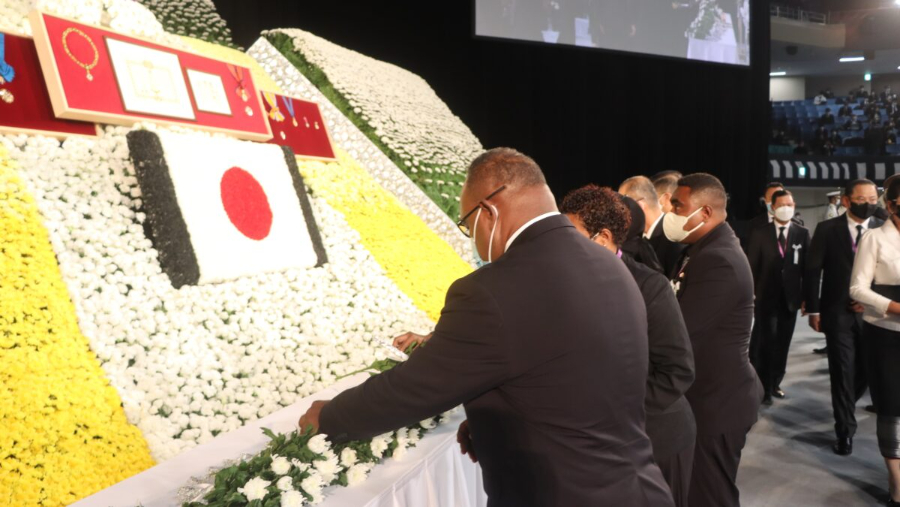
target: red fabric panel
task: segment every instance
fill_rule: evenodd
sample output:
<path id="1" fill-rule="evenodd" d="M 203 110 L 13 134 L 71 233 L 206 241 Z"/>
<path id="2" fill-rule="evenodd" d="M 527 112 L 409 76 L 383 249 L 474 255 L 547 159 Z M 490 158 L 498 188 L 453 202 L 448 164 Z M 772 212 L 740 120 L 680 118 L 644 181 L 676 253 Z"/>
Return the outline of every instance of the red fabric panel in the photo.
<path id="1" fill-rule="evenodd" d="M 14 102 L 10 104 L 0 101 L 0 125 L 15 128 L 37 130 L 69 134 L 96 135 L 96 126 L 92 123 L 57 119 L 54 114 L 41 69 L 34 43 L 32 39 L 5 34 L 5 61 L 15 69 L 15 76 L 13 81 L 0 86 L 14 95 Z"/>
<path id="2" fill-rule="evenodd" d="M 315 102 L 293 99 L 295 117 L 298 124 L 295 128 L 289 111 L 285 104 L 285 97 L 276 94 L 277 105 L 285 119 L 281 122 L 268 118 L 274 136 L 270 143 L 290 147 L 297 156 L 332 159 L 336 158 L 330 139 L 318 106 Z M 264 100 L 264 106 L 268 115 L 271 110 L 269 103 Z"/>
<path id="3" fill-rule="evenodd" d="M 175 54 L 179 57 L 185 82 L 193 103 L 193 96 L 185 69 L 192 69 L 221 76 L 223 81 L 232 111 L 232 116 L 228 116 L 198 111 L 194 103 L 196 121 L 165 117 L 165 120 L 196 127 L 201 126 L 267 135 L 266 123 L 258 102 L 254 98 L 258 93 L 249 69 L 243 68 L 244 84 L 250 100 L 245 103 L 235 91 L 237 83 L 229 71 L 226 63 L 127 36 L 103 29 L 81 24 L 44 14 L 43 18 L 66 98 L 70 108 L 101 113 L 123 115 L 139 120 L 146 119 L 152 121 L 163 117 L 126 112 L 118 89 L 118 85 L 105 42 L 106 37 Z M 62 33 L 69 27 L 77 27 L 92 39 L 99 55 L 98 64 L 91 71 L 93 81 L 86 80 L 86 71 L 68 56 L 62 42 Z M 81 63 L 90 64 L 94 57 L 94 51 L 88 42 L 77 33 L 71 33 L 67 38 L 70 51 Z M 249 116 L 244 112 L 247 106 L 252 107 L 253 115 Z"/>

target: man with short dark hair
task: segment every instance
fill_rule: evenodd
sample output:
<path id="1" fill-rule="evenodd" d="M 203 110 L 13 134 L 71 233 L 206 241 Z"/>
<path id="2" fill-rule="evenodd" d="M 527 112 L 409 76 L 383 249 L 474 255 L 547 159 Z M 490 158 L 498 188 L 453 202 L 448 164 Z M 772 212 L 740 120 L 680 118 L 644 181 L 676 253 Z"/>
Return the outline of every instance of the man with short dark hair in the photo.
<path id="1" fill-rule="evenodd" d="M 644 404 L 648 371 L 647 317 L 640 291 L 625 266 L 613 255 L 580 235 L 566 217 L 560 215 L 540 168 L 532 159 L 512 149 L 500 148 L 485 152 L 472 163 L 462 190 L 460 230 L 472 238 L 481 257 L 490 263 L 456 282 L 449 288 L 444 309 L 432 336 L 403 363 L 326 402 L 316 402 L 300 421 L 301 428 L 316 427 L 337 441 L 367 438 L 403 427 L 463 404 L 468 418 L 459 428 L 458 437 L 462 450 L 480 463 L 489 507 L 616 505 L 646 507 L 673 507 L 673 500 L 658 467 L 653 463 L 651 445 L 644 429 Z"/>
<path id="2" fill-rule="evenodd" d="M 643 176 L 637 176 L 625 180 L 619 188 L 619 193 L 629 197 L 636 201 L 642 210 L 645 218 L 644 236 L 653 248 L 666 276 L 671 276 L 681 256 L 684 246 L 679 243 L 671 242 L 665 237 L 661 224 L 665 214 L 662 209 L 660 202 L 662 198 L 658 195 L 653 183 L 647 178 Z"/>
<path id="3" fill-rule="evenodd" d="M 671 204 L 670 200 L 672 195 L 677 187 L 677 181 L 681 178 L 680 174 L 674 171 L 670 171 L 664 176 L 652 179 L 657 195 L 659 198 L 661 208 L 663 213 L 667 213 L 671 212 Z"/>
<path id="4" fill-rule="evenodd" d="M 694 350 L 696 377 L 686 396 L 694 411 L 697 424 L 697 439 L 690 491 L 690 507 L 739 507 L 739 498 L 736 477 L 747 434 L 757 419 L 762 393 L 760 382 L 747 357 L 753 313 L 753 280 L 748 262 L 732 229 L 726 222 L 727 195 L 720 181 L 712 175 L 700 173 L 682 177 L 672 198 L 673 212 L 667 215 L 663 227 L 669 239 L 689 244 L 677 275 L 673 281 Z"/>
<path id="5" fill-rule="evenodd" d="M 849 292 L 851 273 L 857 247 L 865 231 L 882 225 L 883 221 L 874 216 L 877 210 L 878 194 L 876 185 L 871 180 L 859 179 L 847 184 L 841 203 L 847 210 L 845 214 L 819 223 L 813 236 L 807 260 L 807 272 L 804 278 L 805 306 L 809 316 L 809 324 L 816 331 L 825 333 L 836 438 L 833 450 L 837 455 L 850 455 L 852 451 L 852 440 L 857 428 L 855 413 L 856 403 L 866 391 L 867 385 L 861 337 L 862 325 L 862 308 L 850 298 Z"/>
<path id="6" fill-rule="evenodd" d="M 773 396 L 782 399 L 785 395 L 780 386 L 785 374 L 788 354 L 796 322 L 797 314 L 803 302 L 802 280 L 810 238 L 809 230 L 792 222 L 796 208 L 792 194 L 785 190 L 778 190 L 772 196 L 773 222 L 751 232 L 748 249 L 748 258 L 753 275 L 755 290 L 755 326 L 757 331 L 751 340 L 750 351 L 751 361 L 759 374 L 765 393 L 763 404 L 771 405 Z"/>

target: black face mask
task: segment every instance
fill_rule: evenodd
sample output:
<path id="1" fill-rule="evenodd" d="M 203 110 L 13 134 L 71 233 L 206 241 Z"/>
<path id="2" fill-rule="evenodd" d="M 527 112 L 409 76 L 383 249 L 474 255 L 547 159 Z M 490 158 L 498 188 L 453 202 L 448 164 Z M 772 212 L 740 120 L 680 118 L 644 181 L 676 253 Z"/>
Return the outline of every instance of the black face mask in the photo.
<path id="1" fill-rule="evenodd" d="M 877 204 L 863 203 L 851 203 L 849 209 L 850 212 L 855 216 L 864 220 L 869 218 L 873 216 L 876 212 L 878 208 Z"/>

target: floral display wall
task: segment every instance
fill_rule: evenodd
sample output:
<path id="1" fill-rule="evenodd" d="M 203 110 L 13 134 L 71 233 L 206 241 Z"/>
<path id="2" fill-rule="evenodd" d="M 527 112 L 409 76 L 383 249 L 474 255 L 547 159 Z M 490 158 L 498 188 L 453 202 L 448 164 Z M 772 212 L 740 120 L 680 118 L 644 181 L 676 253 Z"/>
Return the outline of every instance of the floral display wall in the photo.
<path id="1" fill-rule="evenodd" d="M 329 262 L 315 267 L 293 268 L 177 288 L 161 268 L 126 136 L 137 130 L 192 136 L 199 142 L 211 139 L 237 151 L 245 142 L 183 128 L 165 129 L 146 123 L 131 128 L 102 126 L 99 137 L 59 140 L 38 136 L 0 136 L 0 365 L 0 463 L 0 497 L 18 505 L 66 505 L 288 405 L 389 356 L 391 338 L 406 331 L 428 333 L 438 319 L 448 285 L 472 271 L 470 242 L 457 231 L 445 208 L 430 198 L 439 185 L 410 181 L 409 174 L 455 175 L 455 186 L 441 178 L 445 204 L 457 201 L 465 158 L 481 150 L 476 141 L 421 80 L 403 76 L 416 100 L 399 108 L 421 107 L 419 117 L 440 117 L 418 134 L 412 127 L 403 135 L 392 129 L 392 155 L 406 155 L 400 168 L 331 104 L 321 104 L 338 152 L 338 162 L 296 160 Z M 250 67 L 260 88 L 323 101 L 291 78 L 300 72 L 278 52 L 244 54 L 230 47 L 230 35 L 209 2 L 106 0 L 0 0 L 0 30 L 28 34 L 27 13 L 34 7 Z M 383 457 L 400 454 L 438 421 L 430 420 L 354 447 L 357 456 L 325 447 L 303 466 L 294 464 L 295 485 L 236 482 L 226 493 L 248 496 L 278 492 L 290 506 L 321 499 L 321 488 L 329 484 L 354 485 Z M 274 473 L 272 452 L 264 458 L 265 478 Z M 397 117 L 411 118 L 414 112 L 404 109 Z M 375 60 L 357 62 L 380 69 Z M 450 144 L 435 144 L 442 135 Z"/>

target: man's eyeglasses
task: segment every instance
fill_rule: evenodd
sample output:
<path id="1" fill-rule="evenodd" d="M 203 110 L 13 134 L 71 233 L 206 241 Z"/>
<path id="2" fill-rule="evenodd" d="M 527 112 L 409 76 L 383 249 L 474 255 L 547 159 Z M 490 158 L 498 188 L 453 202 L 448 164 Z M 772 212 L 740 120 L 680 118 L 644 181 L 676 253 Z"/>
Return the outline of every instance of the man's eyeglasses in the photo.
<path id="1" fill-rule="evenodd" d="M 467 237 L 471 238 L 472 231 L 466 223 L 467 219 L 481 207 L 483 202 L 489 200 L 506 188 L 507 186 L 503 185 L 483 199 L 471 210 L 462 217 L 456 224 L 460 231 Z"/>

